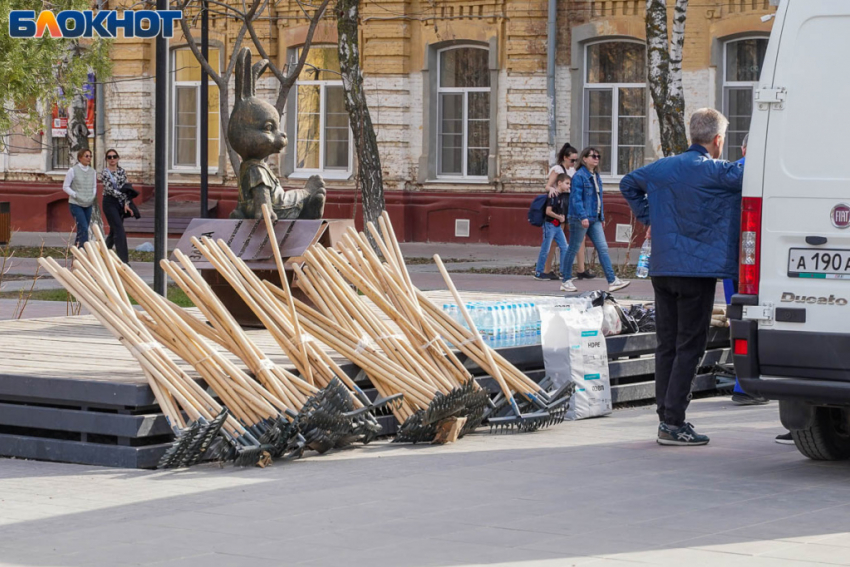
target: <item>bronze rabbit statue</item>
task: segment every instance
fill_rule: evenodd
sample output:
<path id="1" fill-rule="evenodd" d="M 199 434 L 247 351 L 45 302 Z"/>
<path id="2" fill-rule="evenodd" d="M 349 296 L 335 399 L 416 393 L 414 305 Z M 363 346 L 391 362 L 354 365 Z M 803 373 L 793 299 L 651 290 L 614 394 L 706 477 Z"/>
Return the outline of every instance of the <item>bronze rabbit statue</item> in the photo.
<path id="1" fill-rule="evenodd" d="M 235 219 L 262 219 L 261 205 L 265 204 L 272 210 L 272 219 L 322 219 L 326 196 L 324 182 L 318 174 L 309 178 L 304 189 L 284 191 L 275 175 L 264 161 L 270 155 L 278 153 L 284 149 L 287 143 L 286 134 L 280 131 L 279 115 L 274 106 L 256 97 L 256 81 L 268 66 L 267 60 L 263 59 L 252 66 L 252 56 L 249 48 L 243 48 L 238 55 L 235 70 L 235 101 L 227 131 L 228 138 L 233 148 L 242 158 L 239 174 L 239 197 L 237 207 L 229 217 Z"/>

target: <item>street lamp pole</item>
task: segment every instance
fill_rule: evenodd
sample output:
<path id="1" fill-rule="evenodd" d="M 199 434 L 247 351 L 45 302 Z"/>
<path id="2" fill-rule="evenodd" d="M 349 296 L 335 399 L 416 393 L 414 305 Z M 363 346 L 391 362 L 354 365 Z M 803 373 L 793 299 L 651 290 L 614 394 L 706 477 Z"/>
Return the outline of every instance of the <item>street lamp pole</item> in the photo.
<path id="1" fill-rule="evenodd" d="M 168 46 L 166 38 L 159 34 L 156 38 L 156 56 L 155 127 L 155 161 L 154 165 L 155 175 L 154 263 L 154 291 L 166 297 L 166 277 L 160 263 L 167 255 L 167 222 L 168 218 L 167 205 L 168 190 L 167 169 L 167 128 L 168 56 Z M 157 10 L 169 10 L 169 0 L 156 0 Z"/>
<path id="2" fill-rule="evenodd" d="M 209 115 L 208 108 L 209 101 L 208 92 L 208 75 L 202 65 L 201 72 L 200 97 L 200 197 L 200 214 L 201 218 L 209 217 L 208 204 L 208 131 L 208 119 Z M 208 0 L 203 0 L 202 6 L 201 33 L 201 49 L 204 60 L 209 61 L 209 36 Z"/>

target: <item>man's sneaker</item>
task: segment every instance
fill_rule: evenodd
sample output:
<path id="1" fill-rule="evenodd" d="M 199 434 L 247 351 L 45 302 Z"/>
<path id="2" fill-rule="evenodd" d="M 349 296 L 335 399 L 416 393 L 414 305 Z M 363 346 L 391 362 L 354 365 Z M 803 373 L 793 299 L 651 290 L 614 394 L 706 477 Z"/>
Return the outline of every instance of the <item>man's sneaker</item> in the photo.
<path id="1" fill-rule="evenodd" d="M 698 434 L 690 423 L 684 423 L 681 427 L 675 428 L 663 423 L 659 426 L 657 443 L 662 445 L 679 446 L 697 446 L 709 444 L 709 436 Z"/>
<path id="2" fill-rule="evenodd" d="M 548 279 L 549 280 L 561 280 L 559 273 L 554 270 L 546 275 Z"/>
<path id="3" fill-rule="evenodd" d="M 613 292 L 617 291 L 626 287 L 630 284 L 630 280 L 623 281 L 616 277 L 613 282 L 609 283 L 609 287 L 608 291 Z"/>
<path id="4" fill-rule="evenodd" d="M 581 280 L 582 279 L 594 279 L 596 276 L 596 274 L 592 272 L 588 269 L 587 269 L 583 272 L 578 272 L 576 273 L 576 277 Z"/>
<path id="5" fill-rule="evenodd" d="M 549 281 L 553 279 L 553 274 L 551 273 L 535 272 L 534 277 L 535 280 L 542 281 Z"/>
<path id="6" fill-rule="evenodd" d="M 740 392 L 736 392 L 732 394 L 731 400 L 734 404 L 743 406 L 752 405 L 763 405 L 769 403 L 768 399 L 758 396 L 752 396 L 746 393 Z"/>
<path id="7" fill-rule="evenodd" d="M 786 434 L 779 435 L 775 438 L 775 442 L 780 444 L 793 445 L 795 444 L 791 433 L 787 432 Z"/>
<path id="8" fill-rule="evenodd" d="M 560 287 L 560 291 L 567 292 L 574 292 L 578 291 L 574 284 L 573 284 L 572 280 L 566 280 L 561 283 Z"/>

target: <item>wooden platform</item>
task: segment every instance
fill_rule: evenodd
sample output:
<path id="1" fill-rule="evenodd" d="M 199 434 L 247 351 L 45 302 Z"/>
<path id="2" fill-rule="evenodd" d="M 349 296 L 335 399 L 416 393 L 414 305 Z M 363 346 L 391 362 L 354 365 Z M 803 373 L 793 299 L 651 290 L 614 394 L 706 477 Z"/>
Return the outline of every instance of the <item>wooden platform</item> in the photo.
<path id="1" fill-rule="evenodd" d="M 200 203 L 193 201 L 168 201 L 168 234 L 182 234 L 194 218 L 200 217 Z M 145 234 L 154 232 L 155 206 L 155 199 L 152 198 L 138 206 L 141 218 L 137 219 L 130 217 L 124 220 L 125 231 L 129 234 Z M 208 200 L 209 216 L 215 218 L 218 204 L 217 200 Z"/>
<path id="2" fill-rule="evenodd" d="M 0 321 L 0 456 L 134 468 L 154 467 L 173 436 L 135 359 L 93 316 Z M 609 365 L 614 403 L 628 402 L 655 397 L 653 380 L 655 337 L 653 333 L 608 337 Z M 501 349 L 502 354 L 533 379 L 538 380 L 544 376 L 541 346 L 535 345 Z M 706 369 L 729 360 L 728 330 L 714 328 L 710 334 L 709 349 L 703 364 Z M 269 358 L 282 365 L 293 368 L 266 330 L 247 330 L 249 335 Z M 461 357 L 465 364 L 484 386 L 495 392 L 498 387 L 474 363 Z M 492 301 L 504 299 L 502 294 L 463 293 L 467 301 Z M 452 301 L 447 291 L 427 292 L 438 306 Z M 713 375 L 706 374 L 695 385 L 696 390 L 715 389 Z M 356 376 L 360 369 L 327 349 L 351 376 Z M 178 364 L 191 375 L 197 374 L 183 361 L 173 357 Z M 396 423 L 385 423 L 391 434 Z M 510 297 L 517 302 L 526 298 Z"/>

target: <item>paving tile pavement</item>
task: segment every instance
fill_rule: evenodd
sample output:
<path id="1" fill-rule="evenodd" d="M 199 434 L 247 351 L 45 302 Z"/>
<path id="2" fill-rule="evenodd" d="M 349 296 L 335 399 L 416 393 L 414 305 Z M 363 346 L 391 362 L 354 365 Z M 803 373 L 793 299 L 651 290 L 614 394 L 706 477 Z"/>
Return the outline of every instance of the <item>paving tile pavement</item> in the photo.
<path id="1" fill-rule="evenodd" d="M 776 404 L 747 408 L 732 406 L 725 397 L 694 401 L 688 418 L 713 439 L 703 448 L 658 447 L 654 441 L 656 419 L 651 407 L 619 410 L 609 417 L 570 423 L 528 435 L 475 434 L 449 446 L 398 446 L 382 442 L 249 471 L 208 465 L 170 472 L 124 470 L 17 460 L 0 460 L 0 566 L 239 566 L 255 564 L 328 566 L 455 567 L 477 565 L 546 567 L 576 565 L 800 566 L 850 564 L 850 462 L 820 463 L 807 460 L 792 447 L 775 444 L 772 438 L 780 431 Z"/>

